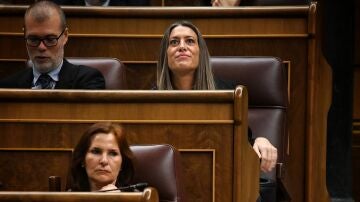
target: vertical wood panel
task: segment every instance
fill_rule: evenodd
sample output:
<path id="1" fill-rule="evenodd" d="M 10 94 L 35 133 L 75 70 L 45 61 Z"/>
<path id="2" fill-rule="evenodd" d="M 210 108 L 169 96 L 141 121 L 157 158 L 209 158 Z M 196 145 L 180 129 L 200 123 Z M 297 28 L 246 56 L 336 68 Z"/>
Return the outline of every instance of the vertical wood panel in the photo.
<path id="1" fill-rule="evenodd" d="M 58 148 L 73 149 L 85 129 L 94 122 L 111 120 L 124 124 L 130 144 L 170 144 L 180 150 L 186 172 L 184 182 L 190 201 L 234 201 L 234 175 L 240 176 L 244 175 L 243 180 L 246 185 L 250 184 L 258 186 L 258 169 L 248 168 L 246 163 L 251 161 L 258 163 L 258 159 L 248 142 L 246 133 L 239 133 L 244 138 L 240 139 L 234 138 L 234 124 L 242 131 L 247 131 L 247 127 L 242 125 L 247 117 L 245 111 L 239 110 L 240 116 L 234 121 L 234 110 L 233 91 L 201 92 L 186 92 L 182 94 L 164 91 L 143 91 L 135 94 L 131 91 L 94 91 L 88 92 L 59 90 L 55 91 L 38 91 L 26 90 L 20 91 L 5 90 L 1 93 L 0 118 L 0 127 L 1 135 L 0 148 L 21 148 L 25 149 L 44 148 L 60 149 Z M 0 166 L 0 179 L 5 185 L 13 183 L 18 185 L 21 180 L 17 179 L 9 179 L 3 176 L 11 169 L 15 172 L 21 172 L 23 161 L 11 161 L 21 165 L 12 167 Z M 242 158 L 238 162 L 243 166 L 234 170 L 234 147 L 249 155 L 241 154 Z M 251 186 L 246 193 L 239 193 L 237 201 L 246 196 L 254 198 L 258 195 L 258 191 Z M 25 184 L 23 190 L 44 190 L 44 182 L 40 179 L 35 188 Z M 34 162 L 29 158 L 25 158 L 25 166 L 29 166 L 26 174 L 37 171 L 30 166 Z M 62 168 L 59 164 L 49 161 L 45 169 Z M 43 173 L 39 172 L 34 175 L 36 179 L 41 178 Z M 0 163 L 7 164 L 5 159 L 0 157 Z M 245 99 L 247 95 L 240 95 L 239 100 Z M 8 189 L 15 189 L 20 187 L 13 186 Z M 42 166 L 42 161 L 35 165 Z M 247 102 L 243 105 L 247 110 Z M 41 160 L 50 158 L 50 155 Z"/>

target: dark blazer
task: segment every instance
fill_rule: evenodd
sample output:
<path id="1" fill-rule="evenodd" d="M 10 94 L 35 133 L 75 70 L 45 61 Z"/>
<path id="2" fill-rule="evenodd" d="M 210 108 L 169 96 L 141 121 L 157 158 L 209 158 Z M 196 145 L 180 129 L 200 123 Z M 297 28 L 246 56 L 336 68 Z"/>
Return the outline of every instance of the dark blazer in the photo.
<path id="1" fill-rule="evenodd" d="M 109 5 L 110 6 L 149 6 L 150 4 L 150 0 L 110 0 Z M 52 0 L 59 5 L 72 5 L 85 6 L 85 0 Z"/>
<path id="2" fill-rule="evenodd" d="M 59 76 L 59 81 L 55 84 L 55 89 L 105 89 L 105 80 L 102 74 L 96 69 L 90 67 L 79 65 L 81 66 L 74 65 L 70 63 L 65 59 L 64 60 L 63 65 L 60 71 Z M 0 88 L 26 88 L 30 89 L 32 86 L 33 77 L 33 73 L 32 68 L 27 68 L 19 72 L 4 79 L 0 80 Z"/>

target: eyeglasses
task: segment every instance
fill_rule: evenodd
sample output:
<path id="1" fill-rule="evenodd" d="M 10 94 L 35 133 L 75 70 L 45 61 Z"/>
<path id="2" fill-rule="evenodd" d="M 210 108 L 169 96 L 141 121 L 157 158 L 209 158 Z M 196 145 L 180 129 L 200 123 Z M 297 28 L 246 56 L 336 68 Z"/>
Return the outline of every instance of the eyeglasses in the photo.
<path id="1" fill-rule="evenodd" d="M 67 28 L 65 28 L 58 37 L 54 36 L 40 37 L 42 38 L 38 37 L 31 36 L 29 37 L 25 37 L 26 44 L 29 46 L 33 47 L 37 47 L 39 46 L 41 42 L 43 42 L 45 46 L 49 47 L 56 46 L 58 42 L 58 39 L 62 36 L 66 29 Z"/>

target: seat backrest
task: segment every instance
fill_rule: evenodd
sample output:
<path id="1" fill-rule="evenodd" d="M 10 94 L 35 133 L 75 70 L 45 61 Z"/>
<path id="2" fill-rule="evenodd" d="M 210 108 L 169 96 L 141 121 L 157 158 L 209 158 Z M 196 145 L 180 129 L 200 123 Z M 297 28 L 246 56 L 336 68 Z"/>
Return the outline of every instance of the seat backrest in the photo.
<path id="1" fill-rule="evenodd" d="M 182 179 L 182 172 L 180 156 L 179 152 L 173 147 L 169 145 L 134 145 L 130 147 L 133 152 L 135 157 L 134 164 L 135 170 L 135 174 L 134 179 L 132 183 L 137 183 L 146 182 L 150 186 L 156 188 L 159 194 L 160 201 L 173 202 L 180 202 L 185 201 Z"/>
<path id="2" fill-rule="evenodd" d="M 103 75 L 105 79 L 106 85 L 106 89 L 125 89 L 127 88 L 126 83 L 126 68 L 124 64 L 122 62 L 115 58 L 105 58 L 101 57 L 85 58 L 75 57 L 73 58 L 66 58 L 69 62 L 74 64 L 77 65 L 85 65 L 99 70 Z M 32 66 L 31 60 L 27 61 L 27 66 L 30 67 Z"/>
<path id="3" fill-rule="evenodd" d="M 248 109 L 249 126 L 252 130 L 254 137 L 262 136 L 267 138 L 278 150 L 278 162 L 284 163 L 286 155 L 287 147 L 286 113 L 288 104 L 287 87 L 287 80 L 284 66 L 281 60 L 275 57 L 244 57 L 233 56 L 229 57 L 211 57 L 211 63 L 215 77 L 227 81 L 233 82 L 237 85 L 243 85 L 247 87 L 249 96 L 249 111 Z M 276 171 L 275 170 L 266 174 L 262 173 L 261 175 L 276 180 Z"/>

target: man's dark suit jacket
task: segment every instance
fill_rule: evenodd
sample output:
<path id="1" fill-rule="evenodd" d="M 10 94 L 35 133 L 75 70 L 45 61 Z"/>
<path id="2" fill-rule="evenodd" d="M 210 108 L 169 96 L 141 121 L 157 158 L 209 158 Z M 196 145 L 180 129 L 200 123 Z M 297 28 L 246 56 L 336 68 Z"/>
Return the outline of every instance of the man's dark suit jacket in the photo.
<path id="1" fill-rule="evenodd" d="M 149 6 L 150 4 L 150 0 L 110 0 L 109 6 Z M 72 5 L 85 6 L 85 0 L 52 0 L 59 5 Z"/>
<path id="2" fill-rule="evenodd" d="M 90 67 L 79 65 L 81 66 L 74 65 L 70 63 L 65 59 L 64 59 L 62 67 L 59 74 L 59 81 L 55 84 L 55 89 L 105 89 L 105 80 L 102 74 L 96 69 Z M 15 74 L 4 79 L 0 80 L 0 88 L 25 88 L 30 89 L 32 86 L 33 76 L 33 72 L 32 68 L 27 68 Z"/>

